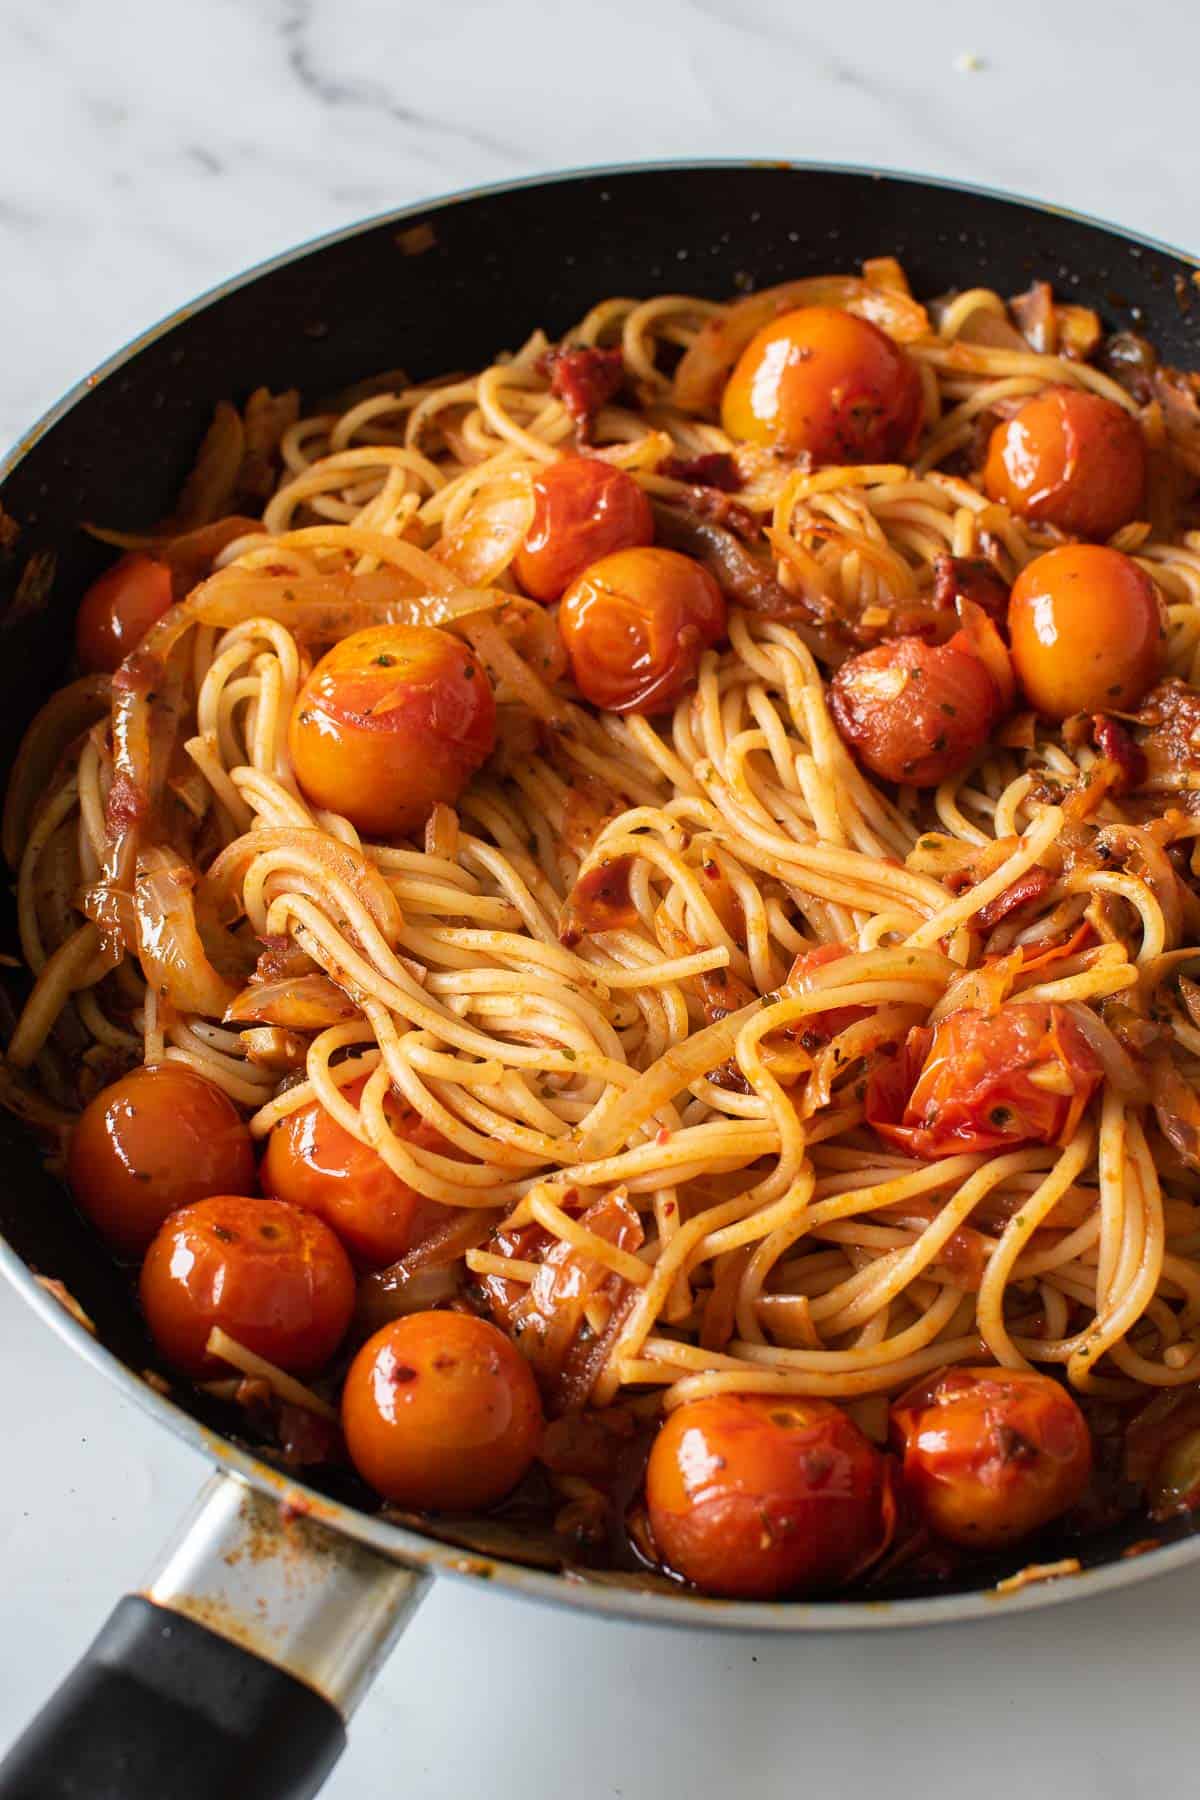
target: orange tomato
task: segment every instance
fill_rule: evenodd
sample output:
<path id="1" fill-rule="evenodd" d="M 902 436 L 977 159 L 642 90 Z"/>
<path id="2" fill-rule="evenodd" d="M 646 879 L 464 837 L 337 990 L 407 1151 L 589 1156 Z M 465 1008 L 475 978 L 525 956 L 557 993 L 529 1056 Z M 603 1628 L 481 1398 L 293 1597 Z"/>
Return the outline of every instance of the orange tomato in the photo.
<path id="1" fill-rule="evenodd" d="M 1028 400 L 1012 418 L 996 426 L 990 438 L 984 473 L 986 492 L 1026 520 L 1050 524 L 1074 536 L 1104 540 L 1140 514 L 1146 493 L 1146 443 L 1140 424 L 1125 408 L 1105 397 L 1064 386 L 1052 386 Z"/>
<path id="2" fill-rule="evenodd" d="M 867 1085 L 866 1117 L 880 1135 L 914 1155 L 928 1159 L 965 1152 L 1011 1149 L 1026 1143 L 1066 1144 L 1103 1076 L 1102 1064 L 1064 1007 L 1047 1002 L 1011 1001 L 992 1014 L 967 1008 L 950 1014 L 933 1029 L 916 1027 L 897 1056 L 877 1062 Z"/>
<path id="3" fill-rule="evenodd" d="M 178 1210 L 165 1222 L 150 1247 L 141 1272 L 140 1297 L 150 1331 L 168 1363 L 198 1380 L 220 1374 L 224 1366 L 205 1350 L 211 1329 L 218 1326 L 247 1348 L 294 1374 L 311 1374 L 322 1368 L 337 1348 L 349 1324 L 355 1301 L 355 1278 L 345 1251 L 329 1228 L 314 1215 L 275 1199 L 214 1196 Z"/>
<path id="4" fill-rule="evenodd" d="M 533 479 L 534 517 L 512 564 L 523 592 L 542 602 L 556 601 L 577 576 L 598 559 L 620 550 L 651 544 L 655 533 L 650 504 L 639 484 L 627 473 L 593 456 L 568 456 L 546 468 Z"/>
<path id="5" fill-rule="evenodd" d="M 124 1256 L 137 1257 L 145 1250 L 166 1218 L 179 1208 L 216 1193 L 255 1191 L 256 1163 L 250 1134 L 233 1102 L 219 1088 L 181 1064 L 170 1062 L 133 1071 L 98 1093 L 83 1112 L 73 1132 L 67 1155 L 67 1178 L 77 1205 L 111 1246 Z"/>
<path id="6" fill-rule="evenodd" d="M 495 704 L 489 680 L 468 644 L 446 631 L 426 626 L 378 626 L 349 635 L 322 657 L 300 690 L 290 720 L 289 748 L 300 789 L 313 804 L 342 814 L 371 837 L 405 834 L 420 826 L 436 802 L 453 803 L 465 784 L 491 753 L 495 739 Z"/>
<path id="7" fill-rule="evenodd" d="M 724 429 L 735 439 L 767 444 L 794 455 L 806 453 L 817 463 L 865 463 L 907 460 L 920 430 L 923 407 L 920 375 L 911 357 L 874 324 L 834 307 L 812 306 L 786 313 L 764 326 L 742 352 L 724 391 L 721 410 Z"/>
<path id="8" fill-rule="evenodd" d="M 971 1548 L 996 1549 L 1018 1540 L 1063 1513 L 1081 1497 L 1091 1471 L 1092 1447 L 1087 1425 L 1071 1394 L 1050 1377 L 1032 1370 L 998 1368 L 952 1368 L 920 1383 L 892 1405 L 892 1437 L 903 1458 L 902 1477 L 905 1488 L 932 1529 L 946 1540 Z"/>
<path id="9" fill-rule="evenodd" d="M 171 569 L 167 563 L 139 551 L 124 555 L 87 589 L 76 616 L 76 645 L 80 663 L 86 672 L 114 672 L 154 623 L 169 609 L 173 602 Z"/>
<path id="10" fill-rule="evenodd" d="M 1078 545 L 1057 547 L 1027 564 L 1011 590 L 1008 619 L 1012 658 L 1018 678 L 1031 705 L 1049 719 L 1061 720 L 1077 712 L 1132 711 L 1158 677 L 1164 660 L 1166 640 L 1165 611 L 1155 583 L 1129 556 L 1106 546 Z"/>
<path id="11" fill-rule="evenodd" d="M 726 605 L 713 575 L 692 559 L 672 550 L 642 547 L 618 552 L 593 564 L 566 590 L 559 613 L 559 625 L 577 687 L 592 704 L 612 711 L 653 714 L 669 708 L 696 674 L 703 651 L 721 640 L 726 630 Z"/>
<path id="12" fill-rule="evenodd" d="M 447 1213 L 439 1203 L 426 1200 L 390 1169 L 380 1154 L 343 1129 L 316 1100 L 281 1120 L 270 1133 L 262 1166 L 263 1191 L 322 1217 L 361 1267 L 376 1269 L 395 1262 Z M 396 1135 L 408 1143 L 445 1154 L 454 1154 L 444 1138 L 395 1092 L 390 1090 L 385 1100 L 385 1114 Z M 357 1106 L 366 1083 L 366 1075 L 341 1090 L 347 1101 Z"/>
<path id="13" fill-rule="evenodd" d="M 966 632 L 960 630 L 945 644 L 932 644 L 917 636 L 898 638 L 863 652 L 844 663 L 833 676 L 828 695 L 830 711 L 838 731 L 870 773 L 898 783 L 933 787 L 966 765 L 985 743 L 1006 707 L 993 674 Z"/>
<path id="14" fill-rule="evenodd" d="M 362 1478 L 382 1496 L 403 1506 L 433 1511 L 464 1511 L 490 1506 L 504 1497 L 524 1475 L 539 1450 L 544 1424 L 537 1388 L 529 1365 L 507 1337 L 489 1322 L 465 1313 L 430 1310 L 395 1320 L 375 1334 L 360 1350 L 347 1374 L 342 1401 L 343 1428 L 350 1457 Z"/>
<path id="15" fill-rule="evenodd" d="M 882 1457 L 844 1413 L 828 1401 L 791 1396 L 722 1395 L 687 1403 L 668 1415 L 652 1446 L 646 1477 L 647 1513 L 656 1545 L 666 1563 L 708 1594 L 740 1598 L 770 1598 L 790 1590 L 811 1591 L 843 1584 L 878 1555 L 890 1537 L 892 1511 Z"/>

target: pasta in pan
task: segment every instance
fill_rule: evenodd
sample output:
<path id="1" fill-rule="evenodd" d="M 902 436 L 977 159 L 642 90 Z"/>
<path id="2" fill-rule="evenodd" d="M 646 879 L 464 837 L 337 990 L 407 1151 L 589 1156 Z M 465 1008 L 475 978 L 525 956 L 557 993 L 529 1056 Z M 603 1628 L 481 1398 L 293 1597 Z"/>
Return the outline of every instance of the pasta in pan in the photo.
<path id="1" fill-rule="evenodd" d="M 555 347 L 540 333 L 481 373 L 421 383 L 390 375 L 316 414 L 265 392 L 219 414 L 176 513 L 90 589 L 79 612 L 80 675 L 37 716 L 13 776 L 4 825 L 31 988 L 7 1049 L 5 1097 L 59 1145 L 78 1205 L 140 1273 L 147 1323 L 168 1366 L 246 1404 L 281 1442 L 306 1418 L 310 1459 L 344 1456 L 394 1505 L 458 1514 L 502 1502 L 533 1464 L 570 1531 L 629 1533 L 635 1555 L 722 1594 L 827 1588 L 940 1544 L 992 1552 L 1088 1505 L 1096 1418 L 1117 1419 L 1125 1463 L 1165 1506 L 1189 1500 L 1200 1354 L 1199 956 L 1200 541 L 1191 507 L 1200 469 L 1198 384 L 1038 283 L 1011 303 L 981 287 L 922 305 L 884 257 L 856 276 L 809 278 L 721 305 L 686 296 L 604 300 Z M 617 1482 L 655 1433 L 644 1497 Z"/>

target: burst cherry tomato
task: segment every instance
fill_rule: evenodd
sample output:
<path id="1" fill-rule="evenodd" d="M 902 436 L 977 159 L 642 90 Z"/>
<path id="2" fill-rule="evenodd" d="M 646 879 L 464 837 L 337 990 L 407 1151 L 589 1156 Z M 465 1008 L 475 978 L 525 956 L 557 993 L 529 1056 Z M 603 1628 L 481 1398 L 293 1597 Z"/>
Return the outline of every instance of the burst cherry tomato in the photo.
<path id="1" fill-rule="evenodd" d="M 871 1009 L 857 1005 L 831 1008 L 809 1016 L 792 1028 L 804 1048 L 811 1049 L 818 1048 L 832 1038 L 869 1015 Z M 826 943 L 796 955 L 784 985 L 804 991 L 808 986 L 808 977 L 817 970 L 850 954 L 848 947 L 839 943 Z"/>
<path id="2" fill-rule="evenodd" d="M 397 1260 L 439 1220 L 446 1217 L 445 1207 L 424 1198 L 392 1171 L 380 1155 L 343 1129 L 317 1101 L 283 1118 L 270 1134 L 262 1167 L 263 1191 L 316 1214 L 328 1224 L 358 1263 L 367 1268 L 380 1268 Z M 385 1112 L 396 1135 L 408 1143 L 445 1154 L 454 1154 L 444 1138 L 393 1090 L 385 1100 Z M 367 1081 L 365 1076 L 341 1090 L 349 1103 L 357 1106 Z"/>
<path id="3" fill-rule="evenodd" d="M 171 571 L 168 564 L 139 551 L 125 555 L 89 587 L 82 600 L 76 619 L 76 643 L 81 666 L 88 672 L 113 672 L 138 644 L 149 629 L 173 604 Z"/>
<path id="4" fill-rule="evenodd" d="M 636 548 L 615 553 L 590 566 L 567 590 L 558 616 L 577 688 L 594 705 L 618 712 L 657 713 L 669 707 L 697 673 L 702 652 L 725 636 L 726 605 L 714 577 L 693 559 L 665 548 Z"/>
<path id="5" fill-rule="evenodd" d="M 1145 439 L 1139 423 L 1126 409 L 1108 398 L 1057 385 L 1030 398 L 1011 419 L 997 426 L 991 436 L 984 474 L 987 493 L 1027 520 L 1051 524 L 1072 535 L 1104 540 L 1140 514 L 1145 495 L 1146 471 Z"/>
<path id="6" fill-rule="evenodd" d="M 218 1326 L 247 1348 L 293 1374 L 312 1374 L 328 1362 L 348 1327 L 355 1301 L 355 1278 L 345 1251 L 329 1228 L 311 1213 L 277 1200 L 218 1195 L 181 1209 L 167 1220 L 149 1248 L 141 1273 L 140 1294 L 149 1329 L 167 1361 L 192 1378 L 211 1378 L 225 1367 L 206 1353 L 210 1331 Z"/>
<path id="7" fill-rule="evenodd" d="M 421 824 L 435 802 L 452 803 L 495 746 L 495 707 L 490 682 L 470 647 L 447 631 L 425 626 L 380 626 L 357 632 L 341 641 L 317 664 L 299 693 L 290 721 L 289 746 L 298 782 L 312 804 L 343 814 L 361 831 L 378 837 L 408 832 Z"/>
<path id="8" fill-rule="evenodd" d="M 652 544 L 654 529 L 650 504 L 638 483 L 627 473 L 594 457 L 570 456 L 550 466 L 533 479 L 534 515 L 532 524 L 514 558 L 513 569 L 524 592 L 545 603 L 557 600 L 573 580 L 595 561 L 620 550 Z"/>
<path id="9" fill-rule="evenodd" d="M 867 1117 L 880 1135 L 918 1156 L 930 1159 L 962 1152 L 1010 1149 L 1026 1143 L 1063 1144 L 1069 1139 L 1101 1079 L 1103 1068 L 1086 1038 L 1062 1005 L 1014 1000 L 990 1015 L 970 1008 L 950 1014 L 933 1029 L 916 1027 L 897 1056 L 878 1062 L 869 1080 L 866 1101 Z"/>
<path id="10" fill-rule="evenodd" d="M 814 305 L 784 314 L 761 329 L 744 350 L 725 389 L 722 404 L 722 424 L 731 437 L 772 445 L 791 454 L 808 453 L 816 463 L 871 463 L 906 459 L 914 445 L 922 419 L 922 389 L 918 369 L 908 354 L 874 324 L 836 308 Z"/>
<path id="11" fill-rule="evenodd" d="M 869 771 L 888 780 L 931 787 L 965 766 L 984 744 L 1007 706 L 993 674 L 967 633 L 959 630 L 945 645 L 932 644 L 915 635 L 883 643 L 850 659 L 836 672 L 829 690 L 830 711 L 840 733 Z"/>
<path id="12" fill-rule="evenodd" d="M 1000 1548 L 1030 1533 L 1067 1510 L 1080 1498 L 1091 1470 L 1092 1450 L 1088 1428 L 1076 1403 L 1063 1387 L 1042 1373 L 1004 1368 L 952 1368 L 916 1386 L 892 1405 L 892 1436 L 903 1457 L 903 1484 L 932 1529 L 945 1539 L 967 1547 Z"/>
<path id="13" fill-rule="evenodd" d="M 1008 618 L 1013 664 L 1029 702 L 1044 716 L 1058 721 L 1078 712 L 1131 711 L 1155 681 L 1163 664 L 1166 634 L 1164 610 L 1155 583 L 1132 558 L 1105 546 L 1073 545 L 1053 549 L 1025 566 L 1012 589 Z"/>
<path id="14" fill-rule="evenodd" d="M 153 1067 L 136 1069 L 97 1094 L 77 1121 L 68 1152 L 67 1178 L 77 1204 L 109 1244 L 122 1255 L 135 1258 L 145 1250 L 166 1218 L 177 1209 L 216 1193 L 255 1191 L 257 1166 L 249 1132 L 229 1096 L 184 1065 L 169 1062 Z"/>
<path id="15" fill-rule="evenodd" d="M 708 1594 L 744 1598 L 769 1598 L 787 1591 L 825 1589 L 846 1582 L 884 1549 L 891 1530 L 891 1507 L 882 1458 L 844 1413 L 827 1401 L 787 1396 L 723 1395 L 686 1403 L 668 1416 L 653 1445 L 646 1474 L 647 1511 L 655 1542 L 665 1562 Z"/>
<path id="16" fill-rule="evenodd" d="M 462 1312 L 429 1311 L 397 1319 L 376 1333 L 360 1350 L 347 1375 L 342 1402 L 343 1427 L 350 1457 L 362 1478 L 382 1496 L 404 1506 L 434 1511 L 461 1511 L 490 1506 L 504 1497 L 524 1475 L 539 1450 L 544 1424 L 539 1394 L 529 1365 L 507 1337 L 490 1322 Z"/>

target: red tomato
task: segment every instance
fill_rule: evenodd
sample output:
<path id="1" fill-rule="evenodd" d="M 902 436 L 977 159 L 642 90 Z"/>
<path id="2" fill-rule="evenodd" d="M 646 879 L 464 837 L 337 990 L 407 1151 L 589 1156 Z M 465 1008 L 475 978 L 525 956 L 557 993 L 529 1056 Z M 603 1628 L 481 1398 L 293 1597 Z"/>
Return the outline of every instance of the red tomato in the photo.
<path id="1" fill-rule="evenodd" d="M 503 1498 L 522 1478 L 539 1450 L 544 1424 L 537 1387 L 528 1364 L 509 1339 L 490 1322 L 459 1312 L 429 1311 L 397 1319 L 376 1333 L 360 1350 L 347 1375 L 342 1400 L 343 1427 L 350 1457 L 363 1480 L 387 1499 L 407 1507 L 433 1511 L 462 1511 L 488 1507 Z"/>
<path id="2" fill-rule="evenodd" d="M 835 674 L 829 688 L 829 709 L 839 732 L 871 773 L 891 781 L 932 787 L 965 766 L 982 747 L 1007 707 L 995 678 L 969 633 L 960 630 L 943 645 L 932 644 L 917 636 L 903 637 L 874 647 L 846 661 Z"/>
<path id="3" fill-rule="evenodd" d="M 834 307 L 812 306 L 786 313 L 764 326 L 745 348 L 723 393 L 722 424 L 731 437 L 771 445 L 794 455 L 808 453 L 816 463 L 874 463 L 908 459 L 919 432 L 924 408 L 919 370 L 908 354 L 874 324 Z"/>
<path id="4" fill-rule="evenodd" d="M 355 1280 L 347 1255 L 329 1228 L 312 1214 L 275 1199 L 214 1196 L 181 1209 L 166 1221 L 151 1245 L 142 1268 L 139 1292 L 150 1331 L 168 1363 L 197 1380 L 221 1374 L 225 1366 L 206 1352 L 210 1331 L 218 1326 L 251 1351 L 298 1375 L 314 1373 L 327 1363 L 347 1330 L 355 1304 Z"/>
<path id="5" fill-rule="evenodd" d="M 1026 1143 L 1066 1144 L 1102 1078 L 1103 1068 L 1088 1041 L 1062 1005 L 1012 1000 L 992 1015 L 968 1008 L 948 1015 L 933 1029 L 916 1027 L 897 1056 L 877 1063 L 868 1083 L 865 1112 L 878 1133 L 916 1156 L 929 1159 L 966 1152 L 1012 1149 Z"/>
<path id="6" fill-rule="evenodd" d="M 380 1268 L 396 1261 L 446 1215 L 445 1207 L 425 1199 L 393 1172 L 378 1153 L 349 1134 L 315 1101 L 282 1119 L 270 1133 L 262 1168 L 263 1191 L 314 1213 L 326 1222 L 361 1267 Z M 394 1132 L 408 1143 L 446 1155 L 455 1154 L 446 1140 L 394 1091 L 389 1091 L 384 1108 Z M 357 1106 L 366 1083 L 366 1075 L 341 1090 L 349 1103 Z"/>
<path id="7" fill-rule="evenodd" d="M 986 492 L 1025 519 L 1051 524 L 1074 536 L 1104 539 L 1140 515 L 1146 494 L 1146 440 L 1137 419 L 1111 399 L 1064 386 L 1052 386 L 1028 400 L 1012 418 L 996 426 L 991 436 L 984 474 Z"/>
<path id="8" fill-rule="evenodd" d="M 490 682 L 469 646 L 449 632 L 427 626 L 378 626 L 349 635 L 325 655 L 312 671 L 297 697 L 290 722 L 289 747 L 298 783 L 312 804 L 343 814 L 362 832 L 378 837 L 407 833 L 422 824 L 435 802 L 454 803 L 464 785 L 489 756 L 495 743 L 495 706 Z"/>
<path id="9" fill-rule="evenodd" d="M 593 705 L 617 712 L 658 713 L 670 707 L 697 673 L 702 652 L 721 640 L 726 630 L 726 605 L 714 577 L 697 562 L 677 552 L 659 548 L 638 548 L 618 552 L 592 565 L 566 590 L 558 619 L 577 688 Z"/>
<path id="10" fill-rule="evenodd" d="M 250 1134 L 233 1102 L 219 1088 L 181 1064 L 169 1062 L 153 1067 L 136 1069 L 97 1094 L 79 1118 L 67 1155 L 67 1179 L 78 1206 L 115 1251 L 131 1258 L 141 1255 L 171 1212 L 218 1192 L 252 1193 L 256 1186 L 256 1163 Z"/>
<path id="11" fill-rule="evenodd" d="M 114 672 L 127 655 L 136 648 L 147 631 L 173 604 L 172 577 L 169 565 L 140 551 L 124 555 L 91 586 L 84 595 L 76 619 L 76 646 L 81 666 L 88 672 Z"/>
<path id="12" fill-rule="evenodd" d="M 1064 1388 L 1044 1373 L 998 1368 L 950 1368 L 917 1385 L 892 1405 L 892 1437 L 903 1458 L 903 1485 L 932 1529 L 942 1537 L 969 1548 L 1000 1548 L 1030 1533 L 1070 1508 L 1083 1495 L 1093 1457 L 1089 1431 L 1076 1402 Z"/>
<path id="13" fill-rule="evenodd" d="M 1028 700 L 1041 714 L 1056 721 L 1077 713 L 1133 710 L 1161 672 L 1166 646 L 1166 615 L 1155 583 L 1131 557 L 1105 546 L 1071 545 L 1052 550 L 1026 565 L 1012 589 L 1008 619 L 1013 664 Z"/>
<path id="14" fill-rule="evenodd" d="M 649 500 L 631 475 L 597 458 L 571 455 L 548 467 L 533 479 L 534 513 L 532 524 L 512 563 L 520 587 L 531 597 L 546 602 L 558 600 L 570 583 L 595 561 L 619 550 L 652 544 L 655 532 Z"/>
<path id="15" fill-rule="evenodd" d="M 795 1030 L 803 1047 L 810 1049 L 816 1048 L 871 1014 L 871 1008 L 855 1006 L 833 1007 L 810 1016 L 788 1030 Z M 807 977 L 817 970 L 850 954 L 849 947 L 839 943 L 827 943 L 796 955 L 784 986 L 804 990 L 808 987 Z"/>
<path id="16" fill-rule="evenodd" d="M 788 1396 L 726 1395 L 690 1402 L 668 1415 L 653 1445 L 646 1474 L 646 1501 L 651 1530 L 664 1562 L 707 1593 L 736 1598 L 770 1598 L 788 1591 L 830 1588 L 848 1581 L 880 1553 L 891 1535 L 892 1510 L 882 1457 L 840 1409 L 826 1401 Z"/>

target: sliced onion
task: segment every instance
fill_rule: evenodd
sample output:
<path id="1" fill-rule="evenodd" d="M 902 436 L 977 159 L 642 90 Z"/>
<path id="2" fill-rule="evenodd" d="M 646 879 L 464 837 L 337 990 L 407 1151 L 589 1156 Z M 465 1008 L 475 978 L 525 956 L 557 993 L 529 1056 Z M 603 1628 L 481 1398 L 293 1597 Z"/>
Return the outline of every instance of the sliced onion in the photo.
<path id="1" fill-rule="evenodd" d="M 1069 1001 L 1064 1003 L 1072 1019 L 1103 1065 L 1106 1079 L 1123 1098 L 1133 1103 L 1144 1104 L 1147 1098 L 1146 1084 L 1134 1061 L 1111 1030 L 1090 1006 L 1076 1001 Z"/>
<path id="2" fill-rule="evenodd" d="M 390 947 L 394 946 L 404 922 L 400 906 L 381 873 L 362 852 L 319 830 L 290 827 L 269 827 L 252 830 L 225 848 L 210 866 L 207 879 L 214 891 L 231 896 L 240 895 L 252 863 L 265 856 L 291 879 L 294 890 L 308 893 L 320 903 L 324 896 L 310 887 L 304 872 L 305 864 L 315 863 L 332 880 L 347 885 L 371 916 Z M 232 1004 L 232 993 L 226 1004 Z"/>
<path id="3" fill-rule="evenodd" d="M 674 378 L 674 400 L 680 407 L 697 412 L 716 407 L 725 382 L 740 354 L 758 330 L 785 311 L 813 305 L 838 307 L 870 321 L 900 343 L 914 342 L 930 335 L 930 323 L 925 308 L 903 293 L 850 276 L 820 276 L 806 278 L 768 288 L 734 302 L 706 322 L 682 358 Z"/>
<path id="4" fill-rule="evenodd" d="M 13 768 L 4 804 L 1 840 L 6 862 L 14 869 L 18 866 L 35 812 L 46 794 L 65 749 L 108 712 L 111 702 L 111 680 L 107 674 L 92 674 L 59 689 L 39 711 L 24 734 Z"/>
<path id="5" fill-rule="evenodd" d="M 238 1024 L 268 1025 L 294 1031 L 318 1031 L 356 1017 L 357 1007 L 325 973 L 310 973 L 296 978 L 249 984 L 236 996 L 224 1015 L 226 1022 Z"/>
<path id="6" fill-rule="evenodd" d="M 197 587 L 183 606 L 168 613 L 154 630 L 161 630 L 178 610 L 185 615 L 184 624 L 200 623 L 227 629 L 257 617 L 276 620 L 298 636 L 323 643 L 332 642 L 355 631 L 379 624 L 440 625 L 465 615 L 486 612 L 503 603 L 504 594 L 450 585 L 443 590 L 422 587 L 409 571 L 390 564 L 360 575 L 347 571 L 302 576 L 274 575 L 235 566 L 219 571 Z M 441 583 L 447 584 L 447 570 L 439 568 Z M 154 648 L 148 636 L 146 648 Z"/>
<path id="7" fill-rule="evenodd" d="M 198 928 L 193 894 L 197 879 L 196 872 L 181 856 L 163 846 L 149 846 L 139 854 L 134 897 L 138 954 L 147 982 L 179 1012 L 201 1014 L 212 1019 L 222 1019 L 236 996 L 236 987 L 214 969 L 208 957 Z"/>
<path id="8" fill-rule="evenodd" d="M 438 548 L 438 557 L 466 583 L 475 588 L 489 587 L 504 573 L 529 530 L 534 518 L 534 494 L 528 470 L 508 468 L 484 483 L 471 504 Z"/>

